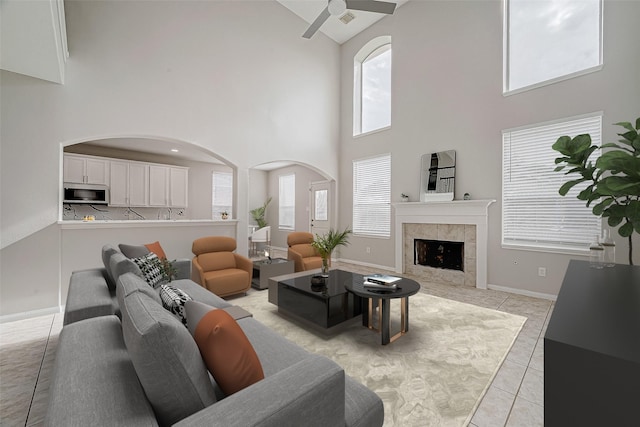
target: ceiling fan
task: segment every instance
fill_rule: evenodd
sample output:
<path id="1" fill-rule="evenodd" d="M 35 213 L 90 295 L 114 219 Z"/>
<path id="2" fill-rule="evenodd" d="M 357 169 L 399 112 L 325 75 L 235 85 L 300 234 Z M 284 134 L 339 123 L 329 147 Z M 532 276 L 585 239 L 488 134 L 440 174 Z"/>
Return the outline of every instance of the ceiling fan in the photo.
<path id="1" fill-rule="evenodd" d="M 303 37 L 308 39 L 312 37 L 323 24 L 330 16 L 341 16 L 347 9 L 364 11 L 387 14 L 393 14 L 396 6 L 396 3 L 374 0 L 328 0 L 328 4 L 303 35 Z"/>

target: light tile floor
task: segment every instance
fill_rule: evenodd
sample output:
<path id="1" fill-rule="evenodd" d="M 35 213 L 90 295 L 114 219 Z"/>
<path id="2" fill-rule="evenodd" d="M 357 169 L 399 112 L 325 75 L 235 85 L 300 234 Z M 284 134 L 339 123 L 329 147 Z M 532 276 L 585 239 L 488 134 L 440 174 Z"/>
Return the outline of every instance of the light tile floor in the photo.
<path id="1" fill-rule="evenodd" d="M 554 304 L 550 301 L 497 291 L 421 282 L 423 289 L 429 294 L 524 316 L 528 318 L 520 334 L 471 420 L 470 427 L 529 426 L 543 426 L 543 338 Z M 0 324 L 0 426 L 39 426 L 43 424 L 51 368 L 54 360 L 58 334 L 62 327 L 62 314 L 58 314 Z M 335 262 L 333 267 L 339 267 L 366 274 L 374 272 L 371 268 Z"/>

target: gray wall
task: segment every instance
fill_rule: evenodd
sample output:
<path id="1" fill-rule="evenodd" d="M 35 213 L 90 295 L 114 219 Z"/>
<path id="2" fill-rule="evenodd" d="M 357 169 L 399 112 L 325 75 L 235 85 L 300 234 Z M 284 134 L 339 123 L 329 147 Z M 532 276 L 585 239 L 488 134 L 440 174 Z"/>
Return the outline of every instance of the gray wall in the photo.
<path id="1" fill-rule="evenodd" d="M 61 146 L 109 137 L 160 137 L 193 144 L 238 168 L 237 212 L 248 212 L 248 166 L 286 159 L 312 164 L 336 177 L 339 115 L 339 46 L 321 34 L 309 41 L 299 37 L 309 25 L 275 1 L 125 1 L 65 1 L 69 54 L 65 86 L 3 71 L 0 75 L 1 152 L 0 177 L 0 251 L 0 315 L 52 308 L 58 305 L 57 294 L 61 286 L 60 257 L 73 256 L 61 244 L 60 233 L 56 231 L 62 165 Z M 239 251 L 247 250 L 247 215 L 242 214 L 237 227 Z M 38 263 L 48 268 L 22 268 L 14 260 L 41 254 Z"/>
<path id="2" fill-rule="evenodd" d="M 640 2 L 605 0 L 604 13 L 604 66 L 601 71 L 512 96 L 502 96 L 502 1 L 412 1 L 399 8 L 392 17 L 386 18 L 342 46 L 342 73 L 340 175 L 340 221 L 342 226 L 350 224 L 352 215 L 352 160 L 380 153 L 392 152 L 392 201 L 398 202 L 403 191 L 417 200 L 421 154 L 451 149 L 457 151 L 456 200 L 468 191 L 474 199 L 497 199 L 489 209 L 489 284 L 535 294 L 557 294 L 570 256 L 501 248 L 501 130 L 509 128 L 603 110 L 603 137 L 606 142 L 616 140 L 615 129 L 611 124 L 620 121 L 634 121 L 640 114 L 640 46 L 636 29 L 640 8 Z M 393 47 L 392 102 L 392 124 L 389 130 L 354 139 L 352 133 L 353 56 L 366 42 L 379 35 L 391 35 Z M 398 237 L 393 234 L 390 239 L 351 238 L 352 244 L 341 251 L 342 258 L 392 267 L 394 263 L 394 239 Z M 626 263 L 627 243 L 617 237 L 617 261 Z M 537 277 L 538 266 L 547 267 L 547 278 Z M 640 265 L 640 251 L 635 250 L 635 262 Z M 640 248 L 640 240 L 636 234 L 635 246 Z M 367 246 L 371 246 L 371 255 L 364 252 Z"/>
<path id="3" fill-rule="evenodd" d="M 420 155 L 434 151 L 456 149 L 458 156 L 457 198 L 467 191 L 475 198 L 494 198 L 499 201 L 490 208 L 489 283 L 535 293 L 556 294 L 570 257 L 553 254 L 510 250 L 500 248 L 501 130 L 508 128 L 600 110 L 604 111 L 604 140 L 615 140 L 614 128 L 607 124 L 640 116 L 640 47 L 636 29 L 640 2 L 605 0 L 605 64 L 602 71 L 509 97 L 502 97 L 502 3 L 498 1 L 432 1 L 411 1 L 341 47 L 319 33 L 309 41 L 299 37 L 309 25 L 274 1 L 192 2 L 177 1 L 155 2 L 141 1 L 65 2 L 70 55 L 64 86 L 0 71 L 0 140 L 0 315 L 55 307 L 61 286 L 60 259 L 75 256 L 62 245 L 58 225 L 58 189 L 61 178 L 61 145 L 109 137 L 156 136 L 192 143 L 225 159 L 238 171 L 237 202 L 239 248 L 246 250 L 249 201 L 249 167 L 279 159 L 310 165 L 337 180 L 340 228 L 351 224 L 351 160 L 384 152 L 392 152 L 392 195 L 397 202 L 402 191 L 417 197 Z M 372 37 L 385 34 L 393 35 L 393 108 L 391 129 L 356 139 L 352 135 L 353 54 Z M 351 238 L 352 244 L 341 251 L 342 258 L 391 267 L 394 261 L 392 239 Z M 618 239 L 618 260 L 623 261 L 627 243 Z M 537 266 L 547 266 L 547 278 L 537 278 Z M 39 269 L 30 268 L 27 259 L 38 259 Z"/>

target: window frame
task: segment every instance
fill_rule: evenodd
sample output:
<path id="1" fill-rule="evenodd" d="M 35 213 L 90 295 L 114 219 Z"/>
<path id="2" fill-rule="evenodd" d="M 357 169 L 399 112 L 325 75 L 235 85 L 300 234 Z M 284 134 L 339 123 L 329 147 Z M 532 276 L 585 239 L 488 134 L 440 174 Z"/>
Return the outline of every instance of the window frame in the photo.
<path id="1" fill-rule="evenodd" d="M 362 132 L 362 98 L 363 92 L 362 65 L 369 59 L 373 59 L 372 55 L 380 49 L 387 46 L 393 56 L 392 40 L 391 36 L 380 36 L 371 40 L 367 43 L 358 51 L 354 57 L 354 71 L 353 114 L 353 137 L 356 138 L 383 131 L 391 128 L 392 118 L 392 86 L 390 83 L 389 92 L 389 110 L 390 116 L 388 125 L 365 132 Z M 390 79 L 392 82 L 393 68 L 393 60 L 390 72 L 391 74 Z M 384 53 L 380 52 L 378 55 Z"/>
<path id="2" fill-rule="evenodd" d="M 232 216 L 233 209 L 234 205 L 233 202 L 234 180 L 234 173 L 231 171 L 224 171 L 212 170 L 212 186 L 211 193 L 212 197 L 211 208 L 212 219 L 217 219 L 216 214 L 220 215 L 223 210 L 225 210 Z M 219 211 L 216 211 L 215 207 L 218 206 L 227 208 L 227 205 L 216 205 L 215 203 L 216 199 L 215 195 L 216 183 L 215 184 L 216 175 L 228 175 L 230 179 L 230 205 L 228 205 L 228 209 L 224 209 Z"/>
<path id="3" fill-rule="evenodd" d="M 278 175 L 278 196 L 278 229 L 285 231 L 291 231 L 295 230 L 295 215 L 296 217 L 295 210 L 296 189 L 295 180 L 295 173 L 287 173 L 289 174 Z M 287 183 L 283 180 L 291 177 L 292 180 L 293 192 L 291 195 L 291 205 L 287 204 L 283 204 L 283 201 L 288 202 L 287 198 L 283 196 L 283 190 L 287 189 L 283 187 Z M 291 209 L 292 213 L 292 221 L 291 225 L 282 223 L 283 215 L 283 209 Z"/>
<path id="4" fill-rule="evenodd" d="M 592 206 L 586 207 L 585 201 L 577 199 L 576 195 L 587 184 L 576 186 L 565 196 L 559 195 L 558 190 L 568 179 L 563 173 L 555 171 L 554 159 L 562 155 L 550 148 L 560 136 L 567 135 L 573 137 L 579 134 L 588 133 L 592 136 L 592 144 L 602 146 L 602 112 L 592 113 L 509 129 L 502 130 L 502 183 L 501 248 L 578 255 L 587 255 L 590 243 L 602 230 L 602 219 L 592 214 Z M 550 165 L 547 171 L 542 173 L 535 169 L 528 173 L 539 179 L 544 178 L 543 174 L 548 174 L 548 179 L 532 187 L 551 189 L 554 196 L 556 212 L 551 214 L 560 221 L 559 209 L 574 214 L 578 211 L 584 228 L 578 232 L 564 234 L 566 239 L 574 238 L 577 233 L 584 239 L 580 242 L 560 242 L 538 236 L 534 239 L 524 239 L 522 231 L 519 238 L 515 238 L 514 233 L 505 231 L 508 222 L 514 222 L 509 211 L 518 202 L 510 202 L 507 188 L 508 174 L 516 168 L 510 164 L 515 155 L 507 156 L 507 152 L 511 153 L 513 143 L 511 136 L 520 134 L 520 141 L 528 140 L 527 134 L 532 134 L 536 131 L 555 135 L 547 135 L 548 140 L 540 141 L 540 147 L 548 147 L 549 152 L 533 156 L 530 151 L 531 144 L 528 145 L 526 156 L 535 160 L 546 156 L 545 163 Z M 541 233 L 545 231 L 543 219 L 529 219 L 528 231 L 536 229 Z M 589 126 L 598 126 L 597 133 L 585 131 L 567 132 L 572 128 L 579 128 L 583 124 L 583 131 Z M 592 155 L 592 162 L 601 154 L 601 150 L 596 150 Z M 538 200 L 536 211 L 542 206 L 539 199 L 532 198 L 533 201 Z M 555 128 L 565 127 L 556 133 Z M 526 212 L 526 208 L 520 207 L 521 211 Z M 544 206 L 548 210 L 551 203 Z M 512 190 L 512 194 L 518 191 Z"/>
<path id="5" fill-rule="evenodd" d="M 392 160 L 391 153 L 382 154 L 353 160 L 352 165 L 353 180 L 352 185 L 352 231 L 355 236 L 390 239 L 391 235 L 391 176 Z M 384 190 L 378 195 L 384 197 L 384 202 L 380 203 L 360 201 L 364 192 L 358 192 L 358 187 L 366 186 L 368 183 L 358 179 L 358 165 L 362 165 L 366 170 L 366 163 L 377 167 L 376 172 L 371 174 L 372 179 L 367 185 Z M 371 206 L 384 205 L 385 212 L 382 213 L 387 216 L 382 232 L 370 232 L 375 228 L 375 224 L 370 223 L 365 226 L 361 225 L 362 221 L 358 217 L 358 212 L 363 211 L 372 212 Z M 388 164 L 388 171 L 380 171 L 379 165 L 375 165 L 375 161 L 384 162 Z M 376 181 L 386 178 L 386 186 L 377 185 Z M 360 208 L 364 206 L 367 208 Z"/>
<path id="6" fill-rule="evenodd" d="M 509 96 L 525 92 L 560 82 L 596 72 L 602 70 L 604 66 L 604 0 L 599 0 L 599 60 L 599 64 L 567 74 L 549 79 L 525 86 L 514 89 L 509 89 L 509 84 L 510 72 L 509 65 L 510 61 L 509 57 L 510 41 L 509 35 L 510 31 L 509 12 L 509 4 L 512 0 L 503 0 L 503 96 Z"/>

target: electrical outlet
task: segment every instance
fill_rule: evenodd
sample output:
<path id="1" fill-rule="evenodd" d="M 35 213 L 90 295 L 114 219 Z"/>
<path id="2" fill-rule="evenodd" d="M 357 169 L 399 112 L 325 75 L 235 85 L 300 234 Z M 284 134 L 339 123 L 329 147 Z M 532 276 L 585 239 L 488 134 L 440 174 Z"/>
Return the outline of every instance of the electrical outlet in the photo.
<path id="1" fill-rule="evenodd" d="M 546 277 L 546 268 L 544 267 L 539 267 L 538 270 L 538 276 L 542 277 Z"/>
<path id="2" fill-rule="evenodd" d="M 371 249 L 370 247 L 366 247 L 366 253 L 369 254 L 371 253 Z"/>

